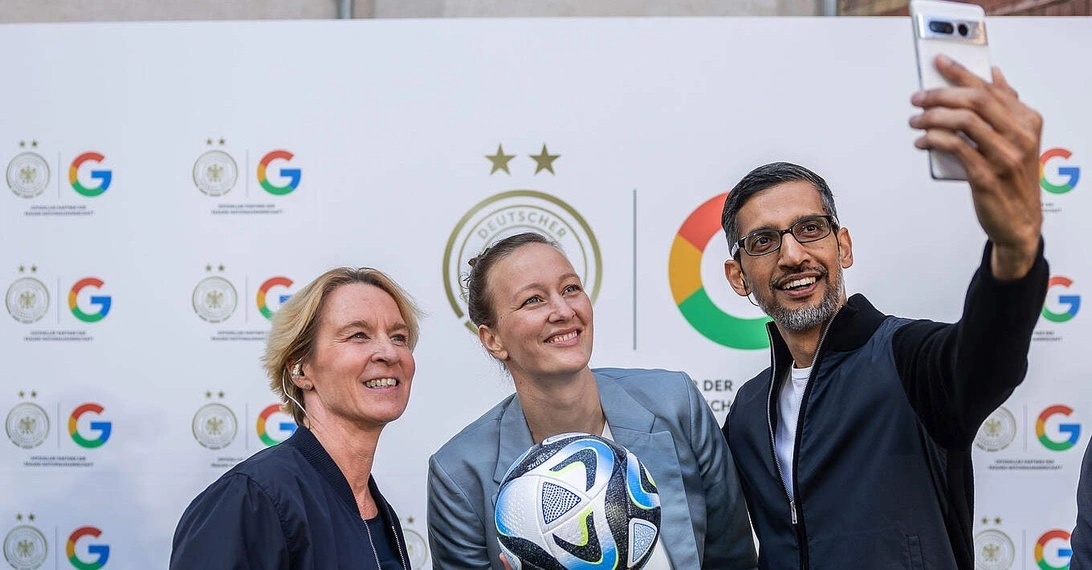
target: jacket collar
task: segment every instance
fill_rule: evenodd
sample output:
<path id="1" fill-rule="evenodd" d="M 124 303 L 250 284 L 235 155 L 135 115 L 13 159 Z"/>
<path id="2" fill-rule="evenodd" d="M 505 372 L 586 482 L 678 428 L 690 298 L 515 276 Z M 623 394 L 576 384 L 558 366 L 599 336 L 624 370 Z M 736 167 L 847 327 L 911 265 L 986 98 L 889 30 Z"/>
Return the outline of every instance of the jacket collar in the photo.
<path id="1" fill-rule="evenodd" d="M 823 352 L 848 352 L 859 348 L 865 344 L 886 317 L 879 311 L 861 294 L 854 294 L 835 314 L 821 348 Z M 771 321 L 767 325 L 770 336 L 773 355 L 774 372 L 792 364 L 792 357 L 784 340 L 775 323 Z M 820 355 L 816 354 L 816 363 Z"/>
<path id="2" fill-rule="evenodd" d="M 295 447 L 327 482 L 336 493 L 339 498 L 354 512 L 359 513 L 359 508 L 349 483 L 340 469 L 329 454 L 310 430 L 303 426 L 298 426 L 295 432 L 291 437 L 280 444 Z M 369 476 L 369 488 L 382 513 L 385 502 L 380 493 L 373 477 Z"/>
<path id="3" fill-rule="evenodd" d="M 298 426 L 293 435 L 279 445 L 294 447 L 330 486 L 341 501 L 353 512 L 359 513 L 359 507 L 346 478 L 332 458 L 311 431 L 304 426 Z M 402 528 L 396 514 L 380 492 L 374 477 L 370 475 L 368 485 L 381 517 L 384 531 L 393 548 L 399 553 L 404 565 L 409 555 L 404 541 Z"/>

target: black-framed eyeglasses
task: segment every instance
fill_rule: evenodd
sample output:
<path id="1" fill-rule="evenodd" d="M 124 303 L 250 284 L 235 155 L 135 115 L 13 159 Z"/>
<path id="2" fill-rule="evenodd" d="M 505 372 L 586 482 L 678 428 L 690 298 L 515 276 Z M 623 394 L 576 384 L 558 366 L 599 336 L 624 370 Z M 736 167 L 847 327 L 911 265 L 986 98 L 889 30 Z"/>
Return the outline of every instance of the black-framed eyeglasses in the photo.
<path id="1" fill-rule="evenodd" d="M 797 242 L 803 244 L 820 240 L 828 236 L 837 225 L 837 220 L 831 215 L 816 215 L 800 219 L 787 229 L 764 229 L 755 231 L 745 236 L 733 245 L 730 253 L 734 258 L 741 249 L 750 256 L 763 256 L 779 250 L 782 244 L 782 238 L 784 234 L 791 233 Z"/>

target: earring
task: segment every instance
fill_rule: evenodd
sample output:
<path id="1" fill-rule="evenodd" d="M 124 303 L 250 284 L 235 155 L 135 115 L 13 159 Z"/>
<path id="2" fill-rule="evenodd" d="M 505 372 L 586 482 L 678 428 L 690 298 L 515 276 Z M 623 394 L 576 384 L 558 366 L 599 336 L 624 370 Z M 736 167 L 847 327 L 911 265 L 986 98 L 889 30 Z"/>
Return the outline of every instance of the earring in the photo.
<path id="1" fill-rule="evenodd" d="M 756 307 L 761 308 L 759 304 L 754 299 L 753 301 L 752 296 L 753 290 L 748 281 L 746 277 L 741 270 L 740 275 L 741 275 L 742 283 L 746 293 L 746 297 L 749 303 Z"/>
<path id="2" fill-rule="evenodd" d="M 300 385 L 300 388 L 305 391 L 309 391 L 313 388 L 313 384 L 309 382 L 308 383 L 304 383 Z"/>
<path id="3" fill-rule="evenodd" d="M 291 371 L 292 377 L 296 378 L 304 376 L 302 369 L 302 362 L 297 362 L 293 367 Z"/>

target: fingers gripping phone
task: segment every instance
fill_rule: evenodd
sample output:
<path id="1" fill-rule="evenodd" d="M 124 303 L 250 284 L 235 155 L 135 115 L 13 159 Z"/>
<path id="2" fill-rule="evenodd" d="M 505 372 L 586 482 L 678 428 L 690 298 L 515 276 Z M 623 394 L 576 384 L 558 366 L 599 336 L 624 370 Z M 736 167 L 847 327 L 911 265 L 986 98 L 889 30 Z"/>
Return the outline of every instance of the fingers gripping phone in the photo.
<path id="1" fill-rule="evenodd" d="M 992 76 L 985 25 L 985 13 L 981 7 L 973 4 L 935 0 L 911 0 L 910 12 L 913 23 L 920 88 L 924 90 L 952 85 L 935 68 L 935 56 L 943 54 L 956 61 L 978 76 L 989 82 Z M 967 180 L 966 171 L 954 155 L 943 151 L 929 150 L 932 178 L 943 180 Z"/>

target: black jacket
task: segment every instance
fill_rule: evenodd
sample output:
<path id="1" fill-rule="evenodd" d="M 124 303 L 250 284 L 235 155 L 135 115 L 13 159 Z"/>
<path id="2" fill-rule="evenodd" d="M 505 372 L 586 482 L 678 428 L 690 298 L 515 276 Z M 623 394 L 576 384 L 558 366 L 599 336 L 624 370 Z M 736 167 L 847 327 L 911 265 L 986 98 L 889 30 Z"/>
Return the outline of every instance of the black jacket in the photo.
<path id="1" fill-rule="evenodd" d="M 1072 557 L 1069 566 L 1070 570 L 1092 570 L 1092 444 L 1088 444 L 1082 464 L 1076 499 L 1077 507 L 1077 521 L 1071 536 Z"/>
<path id="2" fill-rule="evenodd" d="M 310 431 L 301 425 L 290 438 L 274 447 L 261 451 L 230 470 L 194 499 L 183 515 L 175 532 L 170 562 L 171 570 L 206 569 L 323 569 L 345 568 L 377 570 L 366 527 L 347 481 L 333 460 Z M 393 510 L 380 493 L 373 479 L 368 482 L 378 508 L 387 539 L 404 568 L 409 568 L 407 551 L 399 520 Z"/>
<path id="3" fill-rule="evenodd" d="M 1049 269 L 1041 253 L 1027 277 L 1004 283 L 991 277 L 988 244 L 980 268 L 970 283 L 961 320 L 954 325 L 882 315 L 861 295 L 852 296 L 831 322 L 819 346 L 800 408 L 793 471 L 795 503 L 791 504 L 779 474 L 774 452 L 778 395 L 793 359 L 775 326 L 771 324 L 772 366 L 741 387 L 724 426 L 760 543 L 760 569 L 906 568 L 973 569 L 973 474 L 970 449 L 981 422 L 1008 397 L 1025 376 L 1030 339 L 1045 298 Z"/>

